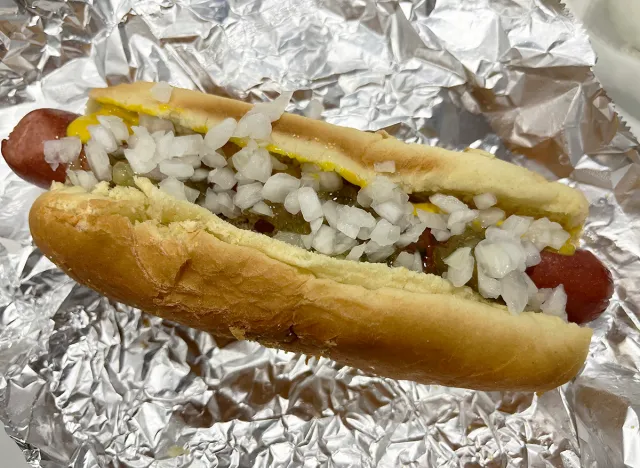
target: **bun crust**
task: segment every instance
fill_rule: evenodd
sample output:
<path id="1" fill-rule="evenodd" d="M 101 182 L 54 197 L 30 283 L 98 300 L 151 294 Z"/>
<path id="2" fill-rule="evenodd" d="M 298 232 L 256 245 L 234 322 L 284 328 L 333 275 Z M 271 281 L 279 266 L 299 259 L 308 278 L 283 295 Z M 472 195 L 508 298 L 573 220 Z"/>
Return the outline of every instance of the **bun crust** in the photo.
<path id="1" fill-rule="evenodd" d="M 375 264 L 351 262 L 312 253 L 253 232 L 238 229 L 199 206 L 174 199 L 159 191 L 147 179 L 136 179 L 139 189 L 98 185 L 92 193 L 58 184 L 37 199 L 30 212 L 31 233 L 41 251 L 75 280 L 111 298 L 158 316 L 219 335 L 257 341 L 267 346 L 329 358 L 382 376 L 419 382 L 485 390 L 540 391 L 555 388 L 574 377 L 585 362 L 592 331 L 544 314 L 524 313 L 515 317 L 500 305 L 489 303 L 468 288 L 455 288 L 440 277 Z"/>
<path id="2" fill-rule="evenodd" d="M 537 173 L 498 159 L 486 152 L 471 149 L 464 152 L 456 152 L 419 144 L 408 144 L 389 136 L 384 132 L 366 132 L 292 114 L 286 113 L 273 124 L 272 138 L 274 145 L 268 149 L 280 154 L 301 156 L 308 161 L 329 164 L 356 175 L 365 183 L 377 176 L 373 169 L 376 162 L 395 161 L 396 173 L 386 175 L 401 186 L 407 193 L 436 192 L 451 194 L 468 201 L 475 195 L 490 192 L 497 196 L 499 206 L 508 211 L 539 217 L 546 217 L 561 224 L 569 231 L 582 226 L 588 214 L 588 202 L 582 193 L 561 183 L 550 182 Z M 174 87 L 169 104 L 159 103 L 150 92 L 155 83 L 137 82 L 92 90 L 89 95 L 95 102 L 112 104 L 131 110 L 170 119 L 186 127 L 199 131 L 205 131 L 228 117 L 239 119 L 253 106 L 244 102 Z"/>

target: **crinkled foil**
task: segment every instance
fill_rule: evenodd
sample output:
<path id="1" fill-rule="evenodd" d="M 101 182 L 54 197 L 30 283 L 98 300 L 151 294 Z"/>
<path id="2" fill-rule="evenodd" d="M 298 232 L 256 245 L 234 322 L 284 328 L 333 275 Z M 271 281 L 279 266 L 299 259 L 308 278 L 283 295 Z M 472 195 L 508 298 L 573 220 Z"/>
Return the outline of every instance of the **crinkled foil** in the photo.
<path id="1" fill-rule="evenodd" d="M 139 79 L 157 80 L 254 102 L 273 97 L 282 89 L 297 90 L 290 111 L 302 112 L 313 97 L 325 104 L 322 119 L 367 130 L 383 129 L 403 139 L 460 149 L 469 146 L 481 148 L 583 189 L 593 206 L 583 241 L 612 269 L 617 287 L 607 314 L 591 325 L 596 330 L 586 367 L 574 382 L 545 394 L 486 393 L 382 379 L 320 359 L 276 351 L 248 342 L 218 342 L 210 335 L 169 323 L 109 301 L 70 280 L 31 246 L 27 220 L 28 207 L 40 192 L 12 175 L 4 162 L 0 164 L 0 418 L 33 467 L 357 467 L 429 466 L 600 467 L 640 467 L 640 318 L 640 241 L 640 170 L 636 139 L 627 131 L 591 71 L 596 60 L 584 31 L 558 2 L 535 0 L 421 0 L 411 1 L 283 0 L 107 0 L 93 1 L 24 0 L 0 5 L 0 136 L 5 137 L 26 111 L 45 106 L 82 111 L 89 88 Z"/>

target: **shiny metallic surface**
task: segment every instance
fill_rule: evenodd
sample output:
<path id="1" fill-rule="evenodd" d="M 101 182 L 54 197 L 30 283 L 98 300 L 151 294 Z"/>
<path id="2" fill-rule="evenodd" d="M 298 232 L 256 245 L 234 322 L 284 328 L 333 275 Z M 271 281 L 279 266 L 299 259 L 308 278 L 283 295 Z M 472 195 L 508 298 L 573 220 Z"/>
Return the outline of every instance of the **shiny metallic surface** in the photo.
<path id="1" fill-rule="evenodd" d="M 82 111 L 88 88 L 138 79 L 158 80 L 255 102 L 275 96 L 281 89 L 296 90 L 290 110 L 301 113 L 313 97 L 323 103 L 325 120 L 366 130 L 384 129 L 400 138 L 453 148 L 478 147 L 583 189 L 593 206 L 583 239 L 612 269 L 616 284 L 615 298 L 606 314 L 591 325 L 596 331 L 587 365 L 575 382 L 542 395 L 479 392 L 380 379 L 326 360 L 285 353 L 246 342 L 218 342 L 208 334 L 177 326 L 109 301 L 70 280 L 32 247 L 27 220 L 29 205 L 40 192 L 12 175 L 4 162 L 0 163 L 0 418 L 33 467 L 343 467 L 448 466 L 579 467 L 640 466 L 639 292 L 640 264 L 640 171 L 636 139 L 626 130 L 591 71 L 595 58 L 584 31 L 558 2 L 535 0 L 418 0 L 414 1 L 214 0 L 61 2 L 29 0 L 0 5 L 0 135 L 4 138 L 27 111 L 43 106 Z"/>

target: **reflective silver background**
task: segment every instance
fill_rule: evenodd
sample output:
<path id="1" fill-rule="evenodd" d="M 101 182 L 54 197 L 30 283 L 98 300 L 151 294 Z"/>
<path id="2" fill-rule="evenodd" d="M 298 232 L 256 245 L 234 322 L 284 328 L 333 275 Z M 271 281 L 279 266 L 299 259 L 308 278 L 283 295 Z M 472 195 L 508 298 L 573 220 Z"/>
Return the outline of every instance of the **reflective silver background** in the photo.
<path id="1" fill-rule="evenodd" d="M 209 335 L 167 323 L 105 299 L 71 281 L 31 247 L 26 213 L 40 191 L 20 181 L 0 162 L 0 418 L 34 467 L 115 467 L 354 466 L 577 467 L 640 466 L 639 290 L 640 266 L 640 168 L 636 140 L 623 127 L 591 71 L 595 58 L 583 29 L 554 0 L 425 0 L 412 2 L 325 0 L 181 0 L 169 1 L 99 0 L 89 1 L 23 0 L 0 4 L 0 136 L 4 137 L 27 111 L 45 106 L 82 111 L 88 88 L 138 79 L 156 80 L 253 101 L 271 98 L 281 89 L 297 89 L 290 111 L 301 111 L 313 96 L 323 101 L 326 121 L 366 129 L 384 129 L 401 138 L 453 148 L 479 147 L 584 189 L 593 207 L 584 238 L 585 247 L 594 249 L 612 270 L 618 287 L 609 311 L 592 326 L 596 329 L 588 364 L 574 383 L 543 395 L 484 393 L 375 378 L 325 360 L 309 359 L 243 342 L 217 343 Z"/>

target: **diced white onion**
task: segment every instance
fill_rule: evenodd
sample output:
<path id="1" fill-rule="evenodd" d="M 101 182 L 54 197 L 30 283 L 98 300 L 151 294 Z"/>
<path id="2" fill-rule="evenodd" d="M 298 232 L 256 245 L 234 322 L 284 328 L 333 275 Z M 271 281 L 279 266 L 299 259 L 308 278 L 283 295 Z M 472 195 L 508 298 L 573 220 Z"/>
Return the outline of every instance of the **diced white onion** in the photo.
<path id="1" fill-rule="evenodd" d="M 419 223 L 410 226 L 405 232 L 401 234 L 399 239 L 396 243 L 397 247 L 403 248 L 410 244 L 418 241 L 420 237 L 427 227 L 425 223 Z"/>
<path id="2" fill-rule="evenodd" d="M 505 277 L 507 274 L 516 269 L 516 265 L 514 265 L 508 253 L 503 249 L 501 245 L 492 242 L 488 240 L 481 240 L 475 248 L 475 256 L 479 266 L 483 268 L 487 275 L 499 279 Z"/>
<path id="3" fill-rule="evenodd" d="M 529 228 L 532 222 L 531 218 L 513 215 L 511 215 L 503 222 L 500 228 L 505 231 L 511 232 L 514 237 L 518 238 L 522 236 Z"/>
<path id="4" fill-rule="evenodd" d="M 273 210 L 265 203 L 266 202 L 260 201 L 253 206 L 251 210 L 253 212 L 267 216 L 272 217 L 274 216 Z"/>
<path id="5" fill-rule="evenodd" d="M 478 220 L 480 221 L 481 227 L 485 228 L 496 224 L 505 218 L 505 212 L 498 208 L 492 207 L 492 208 L 481 210 L 479 212 Z"/>
<path id="6" fill-rule="evenodd" d="M 260 113 L 250 114 L 248 113 L 239 121 L 235 130 L 233 136 L 239 138 L 249 138 L 253 140 L 268 140 L 272 130 L 270 119 L 264 114 Z"/>
<path id="7" fill-rule="evenodd" d="M 448 240 L 451 236 L 451 232 L 447 230 L 431 230 L 431 233 L 438 242 L 444 242 Z"/>
<path id="8" fill-rule="evenodd" d="M 67 175 L 72 184 L 76 186 L 81 186 L 85 190 L 89 192 L 98 184 L 98 181 L 92 172 L 89 171 L 79 170 L 78 171 L 68 170 Z"/>
<path id="9" fill-rule="evenodd" d="M 218 202 L 218 194 L 211 189 L 207 189 L 206 195 L 204 200 L 202 206 L 215 214 L 221 213 L 221 208 Z"/>
<path id="10" fill-rule="evenodd" d="M 210 171 L 208 169 L 200 168 L 199 169 L 195 169 L 194 172 L 193 176 L 191 178 L 192 181 L 197 182 L 203 181 L 207 179 Z"/>
<path id="11" fill-rule="evenodd" d="M 188 201 L 192 203 L 195 203 L 198 198 L 200 194 L 200 191 L 196 189 L 189 187 L 185 185 L 184 189 L 185 195 Z"/>
<path id="12" fill-rule="evenodd" d="M 417 214 L 418 218 L 429 228 L 443 231 L 447 229 L 447 219 L 445 215 L 434 213 L 428 212 L 424 210 L 418 209 Z"/>
<path id="13" fill-rule="evenodd" d="M 372 262 L 380 262 L 386 259 L 395 252 L 395 248 L 393 245 L 385 246 L 381 246 L 373 241 L 369 241 L 366 245 L 365 250 L 366 255 L 367 253 L 367 259 Z"/>
<path id="14" fill-rule="evenodd" d="M 303 173 L 300 179 L 300 183 L 301 187 L 310 187 L 314 189 L 312 190 L 319 191 L 320 189 L 320 183 L 318 175 L 319 174 Z"/>
<path id="15" fill-rule="evenodd" d="M 195 173 L 193 166 L 185 163 L 177 159 L 167 160 L 160 162 L 159 167 L 160 172 L 170 177 L 174 177 L 180 179 L 186 179 L 191 177 Z"/>
<path id="16" fill-rule="evenodd" d="M 497 199 L 495 195 L 490 193 L 485 193 L 480 195 L 474 196 L 473 199 L 475 206 L 480 210 L 485 210 L 493 206 L 497 203 Z"/>
<path id="17" fill-rule="evenodd" d="M 347 251 L 350 250 L 357 245 L 357 241 L 347 236 L 340 232 L 337 232 L 336 237 L 336 242 L 333 254 L 338 255 L 342 254 Z"/>
<path id="18" fill-rule="evenodd" d="M 262 195 L 266 199 L 275 203 L 283 203 L 285 200 L 288 194 L 300 187 L 300 180 L 286 173 L 277 173 L 268 178 L 264 186 Z"/>
<path id="19" fill-rule="evenodd" d="M 178 136 L 173 138 L 169 152 L 169 155 L 173 157 L 179 157 L 191 155 L 197 155 L 202 152 L 203 144 L 203 137 L 199 134 L 194 134 L 192 135 Z"/>
<path id="20" fill-rule="evenodd" d="M 563 285 L 560 285 L 553 289 L 551 293 L 541 305 L 540 309 L 543 313 L 560 317 L 567 320 L 566 308 L 567 300 L 567 296 Z"/>
<path id="21" fill-rule="evenodd" d="M 153 116 L 146 114 L 141 113 L 139 116 L 139 125 L 147 129 L 151 134 L 158 131 L 175 132 L 173 123 L 169 120 L 163 119 Z"/>
<path id="22" fill-rule="evenodd" d="M 233 135 L 237 126 L 236 120 L 232 118 L 225 118 L 223 121 L 208 130 L 204 138 L 204 143 L 208 149 L 213 151 L 217 150 L 226 144 Z"/>
<path id="23" fill-rule="evenodd" d="M 286 211 L 294 215 L 300 213 L 300 204 L 298 196 L 299 189 L 296 189 L 288 194 L 285 199 L 284 203 L 284 207 Z"/>
<path id="24" fill-rule="evenodd" d="M 454 286 L 459 287 L 464 285 L 473 277 L 474 264 L 474 260 L 471 254 L 471 247 L 464 247 L 459 248 L 446 258 L 444 259 L 444 263 L 448 265 L 447 278 Z"/>
<path id="25" fill-rule="evenodd" d="M 173 177 L 168 177 L 159 183 L 159 188 L 162 192 L 166 193 L 179 200 L 188 200 L 185 192 L 185 187 L 184 183 Z"/>
<path id="26" fill-rule="evenodd" d="M 271 101 L 257 103 L 246 115 L 259 114 L 263 114 L 271 123 L 277 120 L 281 117 L 290 101 L 293 93 L 292 91 L 284 91 L 277 98 Z"/>
<path id="27" fill-rule="evenodd" d="M 104 115 L 98 115 L 97 118 L 100 124 L 108 129 L 112 134 L 118 142 L 123 142 L 127 140 L 129 136 L 129 131 L 127 126 L 122 119 L 116 116 Z"/>
<path id="28" fill-rule="evenodd" d="M 109 158 L 106 152 L 102 146 L 91 138 L 85 146 L 85 154 L 90 167 L 94 174 L 98 180 L 109 181 L 112 179 L 112 171 Z"/>
<path id="29" fill-rule="evenodd" d="M 316 192 L 311 187 L 301 187 L 298 191 L 298 198 L 301 212 L 305 221 L 309 222 L 323 216 L 322 206 Z"/>
<path id="30" fill-rule="evenodd" d="M 478 264 L 478 288 L 479 292 L 483 297 L 495 299 L 499 297 L 501 292 L 501 289 L 499 280 L 489 277 L 484 271 L 482 267 Z"/>
<path id="31" fill-rule="evenodd" d="M 165 82 L 157 82 L 151 89 L 151 94 L 154 99 L 162 103 L 168 103 L 170 100 L 172 94 L 173 88 L 171 85 Z"/>
<path id="32" fill-rule="evenodd" d="M 271 158 L 273 170 L 279 170 L 283 171 L 288 169 L 288 166 L 280 161 L 280 160 L 272 155 L 271 154 Z"/>
<path id="33" fill-rule="evenodd" d="M 509 311 L 514 314 L 518 314 L 524 311 L 529 299 L 527 283 L 524 278 L 525 274 L 521 272 L 513 271 L 500 280 L 501 295 L 506 304 Z"/>
<path id="34" fill-rule="evenodd" d="M 240 186 L 236 189 L 236 194 L 233 200 L 235 205 L 242 210 L 248 209 L 257 203 L 262 200 L 262 189 L 263 185 L 258 182 Z"/>
<path id="35" fill-rule="evenodd" d="M 334 252 L 336 240 L 336 230 L 326 225 L 321 225 L 314 238 L 312 243 L 312 247 L 317 251 L 326 255 L 330 255 Z"/>
<path id="36" fill-rule="evenodd" d="M 389 200 L 381 203 L 372 205 L 372 207 L 376 212 L 379 215 L 388 221 L 392 224 L 397 224 L 403 216 L 404 212 L 403 207 L 394 201 Z"/>
<path id="37" fill-rule="evenodd" d="M 346 258 L 347 260 L 358 261 L 362 256 L 366 247 L 366 244 L 361 244 L 352 248 Z"/>
<path id="38" fill-rule="evenodd" d="M 51 166 L 54 171 L 58 168 L 59 164 L 69 164 L 77 159 L 82 149 L 82 143 L 80 139 L 75 137 L 64 137 L 57 140 L 50 140 L 44 141 L 43 147 L 45 161 Z"/>
<path id="39" fill-rule="evenodd" d="M 458 210 L 451 213 L 447 221 L 447 228 L 454 234 L 461 234 L 464 230 L 467 224 L 477 218 L 478 214 L 478 210 Z"/>
<path id="40" fill-rule="evenodd" d="M 233 170 L 227 167 L 215 169 L 209 172 L 208 178 L 208 182 L 212 184 L 217 184 L 216 191 L 225 191 L 229 190 L 234 187 L 236 183 L 236 179 Z"/>
<path id="41" fill-rule="evenodd" d="M 341 189 L 343 185 L 343 180 L 341 176 L 335 172 L 327 171 L 318 173 L 319 183 L 319 190 L 326 192 L 332 192 L 337 191 Z"/>
<path id="42" fill-rule="evenodd" d="M 328 223 L 332 228 L 337 229 L 338 218 L 337 209 L 339 205 L 333 200 L 327 200 L 322 204 L 324 218 L 326 219 Z"/>
<path id="43" fill-rule="evenodd" d="M 114 136 L 108 128 L 104 126 L 100 125 L 92 125 L 87 127 L 92 140 L 93 140 L 103 148 L 107 153 L 111 153 L 117 150 L 118 144 Z"/>
<path id="44" fill-rule="evenodd" d="M 469 210 L 468 206 L 463 202 L 452 196 L 440 194 L 435 194 L 429 197 L 430 202 L 440 208 L 443 212 L 448 213 L 453 213 L 457 211 L 465 211 Z"/>
<path id="45" fill-rule="evenodd" d="M 400 236 L 400 228 L 391 224 L 385 219 L 380 219 L 375 227 L 371 233 L 371 240 L 382 246 L 386 246 L 394 244 L 399 240 Z"/>
<path id="46" fill-rule="evenodd" d="M 522 240 L 522 246 L 524 250 L 525 254 L 525 263 L 527 267 L 531 267 L 536 265 L 541 262 L 541 256 L 539 251 L 531 241 L 527 240 Z"/>
<path id="47" fill-rule="evenodd" d="M 227 161 L 224 156 L 216 152 L 206 153 L 206 154 L 202 155 L 201 160 L 206 166 L 213 168 L 218 168 L 223 167 L 227 165 Z"/>

